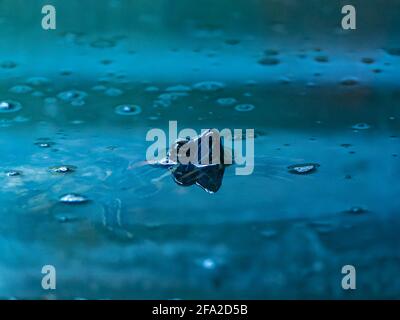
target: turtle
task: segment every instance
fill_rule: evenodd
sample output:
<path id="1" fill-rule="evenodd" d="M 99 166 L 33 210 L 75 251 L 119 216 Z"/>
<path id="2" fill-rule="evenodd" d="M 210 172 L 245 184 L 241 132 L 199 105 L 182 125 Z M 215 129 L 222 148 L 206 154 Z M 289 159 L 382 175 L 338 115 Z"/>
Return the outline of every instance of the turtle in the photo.
<path id="1" fill-rule="evenodd" d="M 200 187 L 205 191 L 209 193 L 215 193 L 220 189 L 226 167 L 232 164 L 225 159 L 232 159 L 231 154 L 224 148 L 221 137 L 217 130 L 207 129 L 201 134 L 192 138 L 178 139 L 171 147 L 166 157 L 158 161 L 149 162 L 151 165 L 170 170 L 174 181 L 181 186 L 189 186 L 196 185 Z M 188 162 L 182 163 L 179 155 L 182 147 L 189 147 L 190 143 L 197 144 L 197 159 L 192 159 Z M 208 139 L 209 147 L 205 150 L 202 149 L 202 143 L 203 139 Z M 219 158 L 217 152 L 219 147 Z M 214 135 L 214 140 L 210 138 Z M 220 143 L 213 143 L 217 141 Z"/>

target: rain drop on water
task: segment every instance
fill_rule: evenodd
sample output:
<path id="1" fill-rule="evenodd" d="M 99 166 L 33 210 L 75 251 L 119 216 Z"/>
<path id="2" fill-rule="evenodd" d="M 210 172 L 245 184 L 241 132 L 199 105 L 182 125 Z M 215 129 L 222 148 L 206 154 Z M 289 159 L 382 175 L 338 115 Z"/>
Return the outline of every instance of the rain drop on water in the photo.
<path id="1" fill-rule="evenodd" d="M 61 197 L 60 197 L 59 201 L 62 203 L 69 204 L 81 204 L 86 203 L 90 200 L 88 198 L 82 195 L 71 193 L 72 194 L 67 194 Z"/>
<path id="2" fill-rule="evenodd" d="M 76 90 L 69 90 L 67 91 L 66 91 L 59 93 L 57 97 L 62 100 L 67 102 L 71 102 L 79 100 L 83 100 L 87 95 L 87 93 L 82 91 Z"/>
<path id="3" fill-rule="evenodd" d="M 141 107 L 137 105 L 125 104 L 124 105 L 120 105 L 115 108 L 115 112 L 120 115 L 126 116 L 130 116 L 140 114 L 142 110 L 141 111 Z"/>
<path id="4" fill-rule="evenodd" d="M 366 130 L 370 128 L 370 125 L 366 123 L 359 123 L 354 125 L 353 124 L 352 129 L 357 130 Z"/>
<path id="5" fill-rule="evenodd" d="M 10 170 L 5 172 L 6 176 L 10 177 L 14 177 L 22 175 L 21 174 L 21 172 L 16 170 Z"/>
<path id="6" fill-rule="evenodd" d="M 60 165 L 62 166 L 58 166 L 50 167 L 49 169 L 51 173 L 58 174 L 64 174 L 73 173 L 76 169 L 76 167 L 75 166 L 67 165 Z"/>
<path id="7" fill-rule="evenodd" d="M 22 107 L 22 106 L 19 102 L 11 100 L 7 100 L 3 101 L 0 101 L 0 113 L 4 113 L 15 112 L 21 109 Z"/>
<path id="8" fill-rule="evenodd" d="M 320 165 L 315 163 L 308 163 L 304 164 L 292 165 L 288 167 L 290 173 L 297 174 L 307 174 L 315 172 Z"/>
<path id="9" fill-rule="evenodd" d="M 235 110 L 241 112 L 247 112 L 252 111 L 255 107 L 254 105 L 250 104 L 240 104 L 235 106 Z"/>

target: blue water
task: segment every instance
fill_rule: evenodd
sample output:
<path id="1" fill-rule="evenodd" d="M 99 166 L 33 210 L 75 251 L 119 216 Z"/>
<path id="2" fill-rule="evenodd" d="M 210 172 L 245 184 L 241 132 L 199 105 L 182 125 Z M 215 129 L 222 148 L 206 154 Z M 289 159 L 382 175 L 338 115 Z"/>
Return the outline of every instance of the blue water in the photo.
<path id="1" fill-rule="evenodd" d="M 86 1 L 82 4 L 57 1 L 57 30 L 43 31 L 40 26 L 42 1 L 19 2 L 2 0 L 0 8 L 0 100 L 19 102 L 23 108 L 14 112 L 0 112 L 0 298 L 55 299 L 78 298 L 166 299 L 211 298 L 400 298 L 399 256 L 400 158 L 399 150 L 400 112 L 399 75 L 400 57 L 393 48 L 399 48 L 395 16 L 398 3 L 388 1 L 390 15 L 384 18 L 375 14 L 374 2 L 365 0 L 359 18 L 359 29 L 353 33 L 340 31 L 340 2 L 318 6 L 315 1 L 238 1 L 233 5 L 227 1 L 198 1 L 192 6 L 185 1 Z M 180 128 L 255 128 L 255 172 L 249 176 L 235 176 L 235 166 L 227 167 L 221 189 L 215 194 L 206 193 L 200 187 L 179 187 L 165 171 L 146 165 L 146 133 L 153 128 L 167 129 L 170 120 L 177 120 Z M 357 290 L 344 291 L 341 286 L 341 267 L 348 263 L 357 268 Z M 42 265 L 55 265 L 57 272 L 57 290 L 47 292 L 41 288 Z M 308 176 L 289 173 L 288 165 L 316 162 L 320 167 Z M 78 205 L 61 204 L 58 199 L 69 192 L 86 196 L 91 201 Z M 117 114 L 114 109 L 121 104 L 140 105 L 140 112 L 131 116 Z M 198 90 L 198 82 L 214 81 L 223 85 L 219 91 Z M 48 168 L 61 165 L 73 165 L 77 170 L 67 174 L 53 174 Z M 243 113 L 234 108 L 239 104 L 253 104 L 255 109 Z M 222 105 L 217 101 L 222 98 L 235 98 L 234 105 Z M 19 171 L 19 176 L 6 175 L 9 170 Z"/>

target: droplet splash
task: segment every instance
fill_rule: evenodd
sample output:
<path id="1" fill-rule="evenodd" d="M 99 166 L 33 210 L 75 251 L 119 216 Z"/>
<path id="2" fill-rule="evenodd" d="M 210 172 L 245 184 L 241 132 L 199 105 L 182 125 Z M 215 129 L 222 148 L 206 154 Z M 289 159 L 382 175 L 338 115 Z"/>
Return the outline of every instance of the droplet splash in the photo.
<path id="1" fill-rule="evenodd" d="M 353 214 L 355 215 L 359 215 L 367 213 L 369 211 L 366 208 L 357 206 L 353 206 L 355 207 L 352 207 L 345 211 L 345 213 Z"/>
<path id="2" fill-rule="evenodd" d="M 14 177 L 21 176 L 22 173 L 20 171 L 14 170 L 10 170 L 5 172 L 6 176 L 10 177 Z"/>
<path id="3" fill-rule="evenodd" d="M 366 130 L 370 128 L 370 125 L 366 123 L 359 123 L 354 125 L 353 124 L 352 129 L 357 130 Z"/>
<path id="4" fill-rule="evenodd" d="M 302 164 L 292 165 L 288 167 L 290 173 L 294 174 L 298 174 L 300 175 L 305 174 L 309 174 L 315 172 L 320 165 L 315 163 L 304 163 L 306 164 Z"/>
<path id="5" fill-rule="evenodd" d="M 73 193 L 69 194 L 67 194 L 60 197 L 59 201 L 60 203 L 69 204 L 83 204 L 89 202 L 89 199 L 86 197 L 85 196 Z"/>
<path id="6" fill-rule="evenodd" d="M 137 105 L 123 104 L 125 105 L 120 105 L 115 108 L 115 110 L 116 114 L 126 116 L 131 116 L 140 114 L 142 111 L 141 107 Z"/>
<path id="7" fill-rule="evenodd" d="M 12 100 L 6 100 L 0 102 L 0 113 L 4 113 L 15 112 L 21 109 L 22 107 L 22 106 L 19 102 Z"/>
<path id="8" fill-rule="evenodd" d="M 56 174 L 67 174 L 72 173 L 76 171 L 76 167 L 71 165 L 61 165 L 63 166 L 58 166 L 50 167 L 49 170 L 51 173 Z"/>
<path id="9" fill-rule="evenodd" d="M 247 112 L 252 111 L 255 107 L 254 105 L 250 104 L 240 104 L 235 106 L 235 110 L 241 112 Z"/>
<path id="10" fill-rule="evenodd" d="M 57 97 L 62 100 L 68 102 L 80 101 L 86 98 L 87 94 L 86 92 L 77 90 L 67 90 L 69 91 L 65 91 L 58 94 Z"/>

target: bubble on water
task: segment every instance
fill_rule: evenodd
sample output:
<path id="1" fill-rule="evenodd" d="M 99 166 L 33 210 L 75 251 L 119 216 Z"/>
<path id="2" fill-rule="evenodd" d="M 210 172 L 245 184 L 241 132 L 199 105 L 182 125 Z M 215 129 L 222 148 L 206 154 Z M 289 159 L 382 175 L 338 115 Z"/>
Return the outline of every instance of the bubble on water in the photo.
<path id="1" fill-rule="evenodd" d="M 205 259 L 204 259 L 201 264 L 204 269 L 210 270 L 215 269 L 216 265 L 215 261 L 209 258 Z"/>
<path id="2" fill-rule="evenodd" d="M 227 98 L 221 98 L 217 99 L 217 103 L 222 106 L 229 106 L 233 105 L 237 103 L 237 100 L 235 98 L 231 98 L 229 97 Z"/>
<path id="3" fill-rule="evenodd" d="M 365 123 L 358 123 L 354 125 L 351 128 L 355 130 L 366 130 L 370 128 L 371 126 L 369 124 Z"/>
<path id="4" fill-rule="evenodd" d="M 90 200 L 85 196 L 79 194 L 71 193 L 62 196 L 59 198 L 59 202 L 66 204 L 81 204 L 86 203 Z"/>
<path id="5" fill-rule="evenodd" d="M 235 110 L 241 112 L 247 112 L 252 111 L 255 107 L 254 105 L 250 104 L 240 104 L 235 106 Z"/>
<path id="6" fill-rule="evenodd" d="M 40 86 L 47 85 L 49 83 L 49 79 L 48 79 L 44 77 L 31 77 L 26 80 L 26 82 L 27 84 L 33 86 Z"/>
<path id="7" fill-rule="evenodd" d="M 274 66 L 279 64 L 280 62 L 280 60 L 276 58 L 272 57 L 262 57 L 262 58 L 258 60 L 258 62 L 260 65 L 267 66 Z"/>
<path id="8" fill-rule="evenodd" d="M 358 215 L 364 214 L 368 212 L 368 209 L 367 209 L 363 207 L 355 206 L 353 207 L 352 207 L 345 211 L 345 213 L 353 214 Z"/>
<path id="9" fill-rule="evenodd" d="M 54 141 L 53 143 L 49 138 L 38 138 L 36 142 L 35 141 L 35 145 L 36 145 L 41 148 L 49 148 L 53 146 L 54 145 Z"/>
<path id="10" fill-rule="evenodd" d="M 320 165 L 315 163 L 306 163 L 304 164 L 300 164 L 288 166 L 289 172 L 293 174 L 309 174 L 315 172 Z"/>
<path id="11" fill-rule="evenodd" d="M 208 92 L 217 91 L 223 89 L 225 86 L 225 84 L 221 82 L 213 81 L 201 81 L 203 82 L 199 82 L 193 85 L 193 88 L 200 91 Z"/>
<path id="12" fill-rule="evenodd" d="M 170 92 L 190 92 L 192 90 L 191 87 L 183 85 L 178 85 L 174 86 L 167 87 L 165 91 Z"/>
<path id="13" fill-rule="evenodd" d="M 21 109 L 22 107 L 21 103 L 17 102 L 19 101 L 9 100 L 3 100 L 5 101 L 0 101 L 0 113 L 6 113 L 15 112 Z"/>
<path id="14" fill-rule="evenodd" d="M 83 91 L 75 90 L 67 90 L 69 91 L 64 91 L 58 94 L 57 97 L 62 100 L 67 102 L 80 101 L 87 97 L 87 93 Z"/>
<path id="15" fill-rule="evenodd" d="M 21 176 L 22 172 L 17 170 L 9 170 L 5 172 L 6 176 L 10 177 L 14 177 Z"/>
<path id="16" fill-rule="evenodd" d="M 324 55 L 320 55 L 318 56 L 317 56 L 313 59 L 317 62 L 321 63 L 325 63 L 329 62 L 329 57 Z"/>
<path id="17" fill-rule="evenodd" d="M 7 69 L 13 69 L 18 65 L 15 62 L 11 61 L 3 61 L 0 66 L 2 67 L 0 68 Z"/>
<path id="18" fill-rule="evenodd" d="M 9 90 L 10 92 L 18 94 L 23 94 L 28 93 L 32 91 L 32 87 L 31 87 L 27 85 L 18 85 L 11 87 Z"/>
<path id="19" fill-rule="evenodd" d="M 96 40 L 91 42 L 90 45 L 91 47 L 96 48 L 104 49 L 105 48 L 111 48 L 115 46 L 115 41 L 114 41 L 110 39 L 98 39 Z"/>
<path id="20" fill-rule="evenodd" d="M 38 143 L 34 143 L 41 148 L 49 148 L 53 145 L 51 143 L 45 142 L 36 142 Z"/>
<path id="21" fill-rule="evenodd" d="M 105 93 L 107 96 L 114 97 L 122 95 L 124 93 L 123 90 L 122 90 L 118 88 L 109 88 L 105 90 Z"/>
<path id="22" fill-rule="evenodd" d="M 63 165 L 59 166 L 54 166 L 49 168 L 49 171 L 54 174 L 67 174 L 72 173 L 76 171 L 76 167 L 71 165 Z"/>
<path id="23" fill-rule="evenodd" d="M 127 116 L 137 115 L 141 113 L 142 111 L 141 107 L 137 105 L 129 104 L 123 104 L 125 105 L 120 105 L 115 108 L 115 112 L 120 115 Z"/>
<path id="24" fill-rule="evenodd" d="M 358 84 L 359 82 L 359 80 L 357 78 L 353 77 L 345 77 L 347 78 L 343 78 L 340 82 L 341 85 L 348 86 L 353 86 Z"/>

